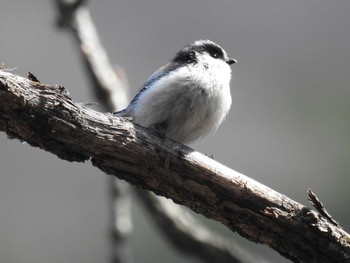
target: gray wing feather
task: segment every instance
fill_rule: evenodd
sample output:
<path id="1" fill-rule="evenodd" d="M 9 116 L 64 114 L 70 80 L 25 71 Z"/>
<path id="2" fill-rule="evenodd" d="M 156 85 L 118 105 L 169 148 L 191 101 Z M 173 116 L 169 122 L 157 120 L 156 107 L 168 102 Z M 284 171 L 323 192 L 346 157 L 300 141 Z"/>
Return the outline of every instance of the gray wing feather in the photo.
<path id="1" fill-rule="evenodd" d="M 129 116 L 129 113 L 132 107 L 131 106 L 138 98 L 142 92 L 143 92 L 155 81 L 161 78 L 162 78 L 162 76 L 166 75 L 170 72 L 177 69 L 179 67 L 179 63 L 178 63 L 171 61 L 154 72 L 147 80 L 143 86 L 135 96 L 126 109 L 116 112 L 112 113 L 118 116 L 125 117 Z"/>

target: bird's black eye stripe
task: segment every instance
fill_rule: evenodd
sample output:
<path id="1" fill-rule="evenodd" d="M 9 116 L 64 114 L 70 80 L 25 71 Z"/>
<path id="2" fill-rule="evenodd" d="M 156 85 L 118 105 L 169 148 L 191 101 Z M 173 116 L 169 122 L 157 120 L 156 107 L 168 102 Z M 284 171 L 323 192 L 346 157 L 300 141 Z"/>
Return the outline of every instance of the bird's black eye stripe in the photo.
<path id="1" fill-rule="evenodd" d="M 224 56 L 222 49 L 220 47 L 213 45 L 207 45 L 205 48 L 205 49 L 209 54 L 211 56 L 214 58 L 223 58 Z"/>

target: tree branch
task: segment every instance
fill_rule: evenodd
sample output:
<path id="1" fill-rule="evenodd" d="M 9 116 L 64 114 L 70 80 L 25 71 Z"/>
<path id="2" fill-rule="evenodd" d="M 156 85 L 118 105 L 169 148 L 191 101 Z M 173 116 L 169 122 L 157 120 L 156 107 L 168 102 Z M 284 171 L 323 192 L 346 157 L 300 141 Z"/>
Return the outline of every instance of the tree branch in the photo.
<path id="1" fill-rule="evenodd" d="M 156 134 L 125 119 L 115 117 L 111 114 L 100 113 L 73 102 L 64 88 L 31 81 L 0 70 L 0 129 L 13 137 L 26 141 L 30 144 L 53 153 L 63 159 L 71 161 L 85 161 L 90 159 L 94 166 L 109 174 L 115 175 L 134 185 L 172 199 L 177 203 L 187 206 L 196 212 L 218 221 L 252 241 L 267 244 L 284 256 L 296 262 L 346 262 L 350 260 L 350 237 L 348 233 L 332 224 L 320 214 L 253 180 L 220 164 L 205 156 L 169 139 L 159 138 Z"/>

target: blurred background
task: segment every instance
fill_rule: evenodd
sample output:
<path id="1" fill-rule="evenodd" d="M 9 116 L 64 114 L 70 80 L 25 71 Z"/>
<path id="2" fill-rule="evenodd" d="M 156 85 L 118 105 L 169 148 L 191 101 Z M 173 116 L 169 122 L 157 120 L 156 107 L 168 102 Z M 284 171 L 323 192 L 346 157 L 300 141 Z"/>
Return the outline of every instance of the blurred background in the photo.
<path id="1" fill-rule="evenodd" d="M 151 73 L 170 59 L 180 48 L 198 39 L 210 39 L 221 45 L 238 63 L 234 65 L 232 85 L 233 105 L 226 120 L 216 133 L 197 146 L 198 151 L 214 155 L 216 160 L 278 191 L 303 204 L 308 205 L 306 190 L 310 187 L 318 195 L 334 218 L 349 232 L 350 228 L 349 192 L 350 178 L 350 2 L 345 0 L 328 1 L 322 0 L 298 1 L 179 0 L 123 1 L 102 0 L 89 3 L 90 10 L 111 61 L 122 66 L 127 72 L 131 88 L 130 96 L 134 95 Z M 82 164 L 63 161 L 48 153 L 15 140 L 9 140 L 4 133 L 0 133 L 0 262 L 52 263 L 59 262 L 108 262 L 110 255 L 108 177 L 88 163 Z M 43 83 L 58 84 L 66 87 L 75 101 L 82 102 L 95 101 L 74 40 L 68 32 L 58 30 L 55 25 L 56 11 L 52 1 L 42 0 L 7 0 L 1 2 L 0 17 L 0 60 L 9 68 L 16 68 L 13 72 L 25 77 L 30 69 Z M 176 252 L 165 242 L 135 199 L 133 206 L 135 230 L 132 240 L 132 248 L 136 262 L 199 262 Z M 258 262 L 263 258 L 275 262 L 288 262 L 270 248 L 248 242 L 217 223 L 198 217 L 213 229 L 230 238 L 237 240 L 256 256 Z"/>

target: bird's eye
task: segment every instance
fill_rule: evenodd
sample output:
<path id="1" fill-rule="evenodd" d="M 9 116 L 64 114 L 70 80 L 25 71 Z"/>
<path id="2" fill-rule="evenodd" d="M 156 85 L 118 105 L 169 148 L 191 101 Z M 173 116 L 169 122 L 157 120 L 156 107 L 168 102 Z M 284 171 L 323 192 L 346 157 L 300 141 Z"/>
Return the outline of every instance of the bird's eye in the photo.
<path id="1" fill-rule="evenodd" d="M 216 52 L 210 52 L 210 56 L 212 56 L 214 58 L 218 58 L 221 56 Z"/>
<path id="2" fill-rule="evenodd" d="M 216 59 L 222 59 L 224 58 L 224 54 L 223 50 L 219 47 L 214 45 L 207 45 L 203 48 L 203 52 L 204 51 L 212 57 Z"/>

